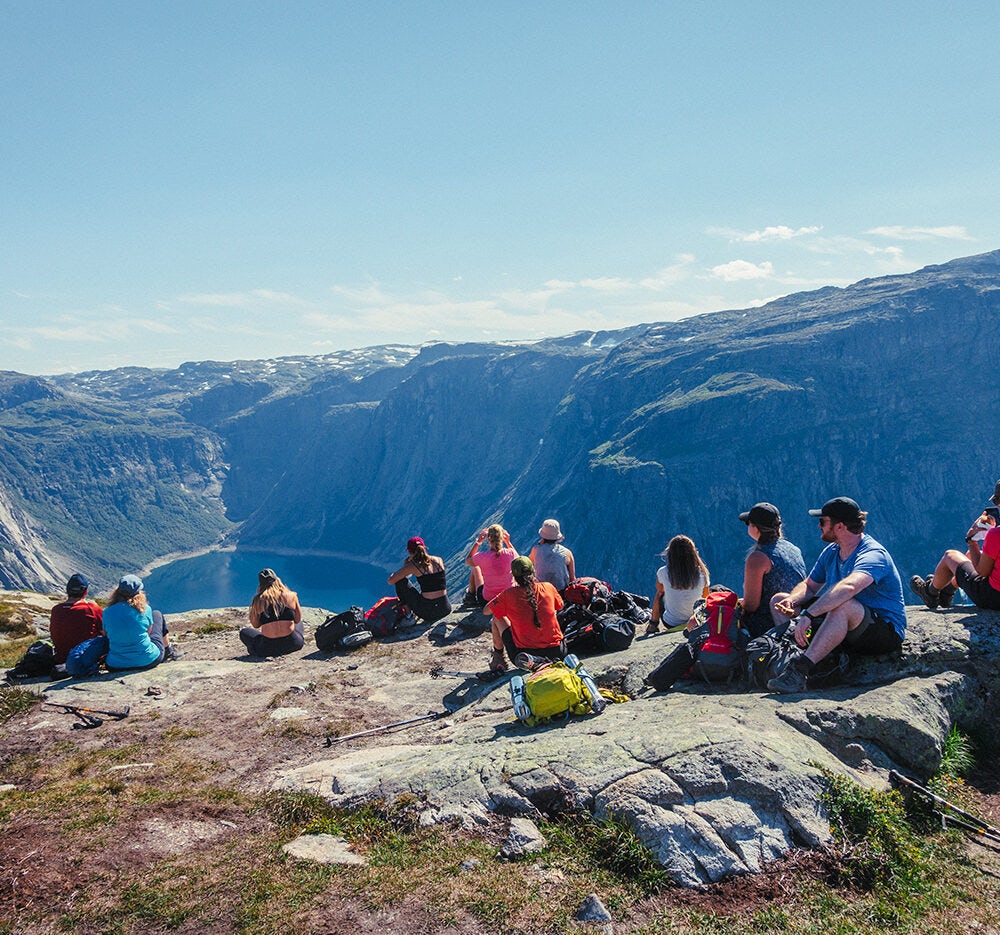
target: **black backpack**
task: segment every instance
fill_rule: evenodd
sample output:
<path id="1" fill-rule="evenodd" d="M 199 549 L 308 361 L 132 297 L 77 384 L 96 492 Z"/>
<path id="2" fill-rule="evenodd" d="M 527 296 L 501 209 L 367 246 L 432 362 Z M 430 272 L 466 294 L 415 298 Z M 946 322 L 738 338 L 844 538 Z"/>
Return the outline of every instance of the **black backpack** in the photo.
<path id="1" fill-rule="evenodd" d="M 318 649 L 322 652 L 333 652 L 339 649 L 353 649 L 372 641 L 372 633 L 367 627 L 363 609 L 353 605 L 349 610 L 336 615 L 329 616 L 315 631 L 315 641 Z"/>
<path id="2" fill-rule="evenodd" d="M 31 644 L 16 665 L 6 673 L 6 678 L 11 681 L 23 680 L 41 677 L 49 675 L 54 665 L 54 648 L 52 643 L 46 640 L 38 640 Z"/>
<path id="3" fill-rule="evenodd" d="M 750 687 L 766 690 L 768 681 L 781 674 L 790 663 L 804 652 L 789 633 L 790 623 L 784 622 L 750 641 L 747 647 L 747 679 Z M 807 680 L 807 687 L 812 689 L 840 684 L 850 669 L 851 663 L 849 655 L 844 650 L 834 650 L 816 665 Z"/>

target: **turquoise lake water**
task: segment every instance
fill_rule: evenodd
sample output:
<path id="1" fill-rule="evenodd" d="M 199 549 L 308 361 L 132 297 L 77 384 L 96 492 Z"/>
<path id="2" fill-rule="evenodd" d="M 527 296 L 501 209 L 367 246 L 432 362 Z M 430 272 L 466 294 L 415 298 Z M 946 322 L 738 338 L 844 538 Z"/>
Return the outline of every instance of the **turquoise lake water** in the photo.
<path id="1" fill-rule="evenodd" d="M 143 579 L 151 605 L 166 614 L 196 609 L 238 606 L 248 606 L 257 589 L 257 574 L 262 568 L 271 567 L 290 589 L 297 592 L 302 606 L 319 607 L 338 613 L 354 604 L 368 609 L 382 596 L 395 594 L 393 588 L 386 584 L 387 571 L 359 562 L 330 557 L 276 555 L 266 552 L 237 550 L 210 553 L 160 566 Z"/>

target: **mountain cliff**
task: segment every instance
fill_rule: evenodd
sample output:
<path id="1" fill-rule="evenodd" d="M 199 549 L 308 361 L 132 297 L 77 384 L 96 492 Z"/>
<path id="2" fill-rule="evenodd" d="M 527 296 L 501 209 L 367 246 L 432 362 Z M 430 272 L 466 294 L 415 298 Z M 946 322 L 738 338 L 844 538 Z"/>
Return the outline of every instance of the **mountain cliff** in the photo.
<path id="1" fill-rule="evenodd" d="M 900 275 L 790 296 L 764 306 L 599 334 L 588 332 L 528 345 L 481 344 L 370 348 L 323 357 L 192 363 L 165 372 L 134 368 L 45 379 L 0 373 L 0 580 L 7 586 L 54 586 L 71 562 L 108 579 L 160 555 L 209 545 L 222 536 L 250 546 L 333 550 L 387 565 L 398 563 L 405 537 L 419 532 L 448 562 L 456 592 L 465 551 L 478 527 L 500 518 L 525 552 L 546 515 L 561 519 L 580 572 L 596 574 L 629 589 L 648 592 L 663 544 L 679 531 L 694 537 L 716 580 L 738 587 L 748 539 L 737 514 L 762 498 L 780 506 L 790 536 L 811 560 L 819 551 L 818 531 L 806 511 L 833 495 L 853 495 L 870 514 L 869 531 L 891 549 L 903 574 L 928 571 L 942 548 L 954 546 L 1000 475 L 1000 462 L 988 444 L 999 395 L 991 371 L 1000 343 L 994 328 L 1000 303 L 1000 251 Z"/>

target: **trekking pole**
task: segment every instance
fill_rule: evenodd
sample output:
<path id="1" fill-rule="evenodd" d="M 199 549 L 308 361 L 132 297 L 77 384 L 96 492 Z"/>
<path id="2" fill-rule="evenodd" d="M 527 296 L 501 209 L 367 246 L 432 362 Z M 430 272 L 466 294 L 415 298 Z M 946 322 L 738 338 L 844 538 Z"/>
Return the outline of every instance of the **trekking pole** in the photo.
<path id="1" fill-rule="evenodd" d="M 983 837 L 992 842 L 1000 843 L 1000 836 L 989 831 L 958 818 L 951 816 L 941 812 L 942 826 L 946 827 L 949 823 L 959 828 Z"/>
<path id="2" fill-rule="evenodd" d="M 328 747 L 334 744 L 393 729 L 415 724 L 424 721 L 440 718 L 452 713 L 446 709 L 442 711 L 428 712 L 427 714 L 350 734 L 336 737 L 327 737 L 324 745 Z"/>
<path id="3" fill-rule="evenodd" d="M 77 717 L 81 723 L 72 723 L 72 729 L 94 729 L 104 724 L 104 718 L 96 716 L 101 715 L 117 720 L 121 720 L 128 716 L 130 709 L 126 704 L 120 711 L 108 711 L 52 702 L 44 700 L 43 705 L 58 708 Z"/>
<path id="4" fill-rule="evenodd" d="M 976 825 L 976 830 L 1000 841 L 1000 831 L 976 816 L 962 809 L 921 785 L 892 769 L 889 774 L 890 780 L 910 787 L 933 801 L 963 817 Z M 957 819 L 948 818 L 948 820 L 957 821 Z M 942 814 L 942 818 L 948 817 Z"/>

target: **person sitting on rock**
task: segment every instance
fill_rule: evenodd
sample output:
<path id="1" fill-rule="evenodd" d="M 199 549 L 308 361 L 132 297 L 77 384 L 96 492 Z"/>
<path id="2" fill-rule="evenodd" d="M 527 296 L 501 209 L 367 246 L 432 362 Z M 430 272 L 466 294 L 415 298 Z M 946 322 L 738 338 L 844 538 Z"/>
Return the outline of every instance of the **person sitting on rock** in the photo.
<path id="1" fill-rule="evenodd" d="M 491 631 L 493 647 L 490 671 L 497 674 L 506 671 L 505 650 L 513 662 L 521 652 L 550 659 L 562 659 L 565 654 L 563 636 L 556 614 L 565 604 L 553 584 L 538 581 L 533 563 L 528 557 L 520 556 L 514 559 L 510 567 L 515 583 L 490 601 L 483 612 L 493 616 Z"/>
<path id="2" fill-rule="evenodd" d="M 538 532 L 540 540 L 532 549 L 529 556 L 536 569 L 536 576 L 539 581 L 552 583 L 560 593 L 564 591 L 568 583 L 575 578 L 575 560 L 572 552 L 562 544 L 564 539 L 558 520 L 546 518 Z"/>
<path id="3" fill-rule="evenodd" d="M 888 551 L 865 531 L 867 515 L 852 498 L 838 497 L 830 500 L 820 509 L 808 511 L 811 516 L 818 516 L 821 539 L 828 543 L 807 577 L 787 594 L 776 594 L 773 606 L 780 615 L 795 619 L 795 640 L 806 651 L 766 684 L 770 691 L 782 693 L 805 692 L 808 678 L 818 662 L 842 645 L 851 654 L 879 655 L 899 651 L 905 635 L 906 617 L 900 576 Z"/>
<path id="4" fill-rule="evenodd" d="M 739 519 L 746 524 L 748 535 L 757 543 L 746 555 L 744 572 L 742 624 L 752 638 L 763 634 L 775 625 L 771 610 L 771 601 L 775 594 L 789 592 L 806 577 L 804 559 L 798 547 L 782 537 L 780 513 L 774 505 L 766 502 L 756 503 L 750 510 L 740 514 Z"/>
<path id="5" fill-rule="evenodd" d="M 170 645 L 168 628 L 163 613 L 149 607 L 142 580 L 137 575 L 127 575 L 121 578 L 102 615 L 102 627 L 110 645 L 105 662 L 110 671 L 153 668 L 164 661 L 180 658 L 180 654 Z"/>
<path id="6" fill-rule="evenodd" d="M 77 573 L 71 576 L 66 585 L 67 600 L 54 606 L 50 614 L 50 638 L 54 648 L 54 665 L 64 665 L 68 654 L 73 647 L 102 633 L 102 609 L 95 603 L 87 599 L 89 587 L 89 581 L 85 575 Z"/>
<path id="7" fill-rule="evenodd" d="M 445 566 L 441 557 L 427 554 L 424 539 L 415 535 L 408 540 L 406 546 L 408 557 L 403 566 L 388 578 L 388 583 L 394 586 L 398 598 L 414 615 L 429 624 L 436 622 L 449 614 L 452 608 L 447 596 Z M 419 591 L 408 579 L 411 575 L 416 579 Z"/>
<path id="8" fill-rule="evenodd" d="M 651 619 L 646 629 L 647 634 L 656 633 L 662 620 L 668 631 L 680 628 L 687 624 L 692 615 L 695 602 L 707 595 L 710 578 L 709 571 L 700 556 L 694 542 L 687 535 L 678 535 L 673 537 L 659 557 L 667 560 L 656 572 L 656 588 L 651 611 Z"/>
<path id="9" fill-rule="evenodd" d="M 1000 530 L 997 526 L 995 508 L 1000 505 L 1000 481 L 998 481 L 990 501 L 993 507 L 984 511 L 970 527 L 965 537 L 967 553 L 953 549 L 945 552 L 932 575 L 925 578 L 915 575 L 910 582 L 911 589 L 929 609 L 949 608 L 957 588 L 961 587 L 976 606 L 982 609 L 1000 610 L 1000 564 L 996 561 L 1000 553 Z"/>
<path id="10" fill-rule="evenodd" d="M 518 553 L 511 543 L 508 532 L 499 524 L 494 524 L 479 533 L 464 562 L 472 568 L 465 602 L 481 607 L 514 583 L 510 570 L 513 559 L 517 557 Z M 478 549 L 486 539 L 489 543 L 489 548 L 481 553 Z"/>
<path id="11" fill-rule="evenodd" d="M 258 590 L 250 605 L 248 613 L 251 625 L 240 630 L 239 637 L 251 656 L 270 657 L 288 654 L 303 649 L 304 639 L 301 608 L 297 594 L 289 589 L 271 568 L 264 568 L 258 574 Z"/>

